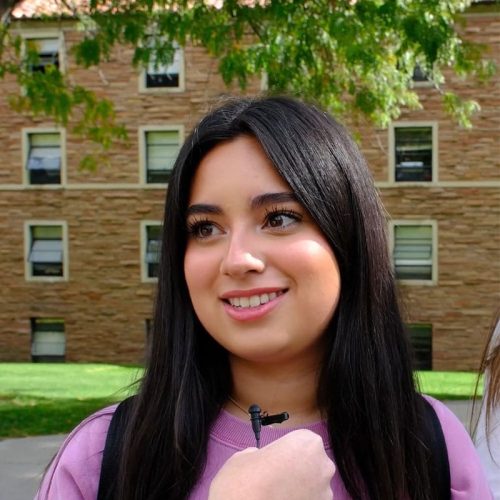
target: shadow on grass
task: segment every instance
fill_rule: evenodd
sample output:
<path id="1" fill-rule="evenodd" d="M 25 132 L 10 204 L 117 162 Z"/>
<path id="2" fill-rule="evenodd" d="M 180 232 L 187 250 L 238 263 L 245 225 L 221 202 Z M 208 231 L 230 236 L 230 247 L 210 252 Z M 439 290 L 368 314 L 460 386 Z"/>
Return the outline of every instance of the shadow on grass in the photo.
<path id="1" fill-rule="evenodd" d="M 51 399 L 27 397 L 20 397 L 16 395 L 4 395 L 0 395 L 0 438 L 11 437 L 18 437 L 66 433 L 70 431 L 81 421 L 95 411 L 116 402 L 107 398 L 83 399 Z"/>

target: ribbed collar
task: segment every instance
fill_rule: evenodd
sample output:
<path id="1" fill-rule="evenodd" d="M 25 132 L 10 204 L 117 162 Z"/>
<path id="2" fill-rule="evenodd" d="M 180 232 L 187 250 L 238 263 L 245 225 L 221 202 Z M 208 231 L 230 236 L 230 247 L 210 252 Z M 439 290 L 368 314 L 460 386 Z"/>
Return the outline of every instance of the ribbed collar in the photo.
<path id="1" fill-rule="evenodd" d="M 255 447 L 255 438 L 249 421 L 242 420 L 232 415 L 224 410 L 222 410 L 213 425 L 210 434 L 210 438 L 236 449 L 244 449 L 248 447 Z M 303 429 L 307 429 L 319 435 L 323 440 L 325 449 L 330 449 L 330 446 L 327 429 L 326 422 L 322 421 L 299 427 L 284 427 L 279 424 L 262 427 L 261 434 L 261 446 L 268 444 L 294 430 Z"/>

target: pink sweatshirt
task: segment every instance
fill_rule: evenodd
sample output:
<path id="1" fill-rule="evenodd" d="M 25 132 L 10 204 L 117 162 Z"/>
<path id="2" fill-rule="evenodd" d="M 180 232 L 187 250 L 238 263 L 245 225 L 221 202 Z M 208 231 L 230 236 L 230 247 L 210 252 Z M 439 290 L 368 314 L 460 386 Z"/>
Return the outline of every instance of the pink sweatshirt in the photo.
<path id="1" fill-rule="evenodd" d="M 44 477 L 35 500 L 96 500 L 103 451 L 107 430 L 116 405 L 97 412 L 86 419 L 74 429 L 65 441 Z M 444 405 L 438 401 L 428 398 L 436 411 L 441 423 L 447 445 L 451 476 L 452 500 L 487 500 L 492 498 L 476 452 L 468 434 L 456 416 Z M 255 445 L 255 439 L 249 423 L 222 411 L 216 420 L 211 431 L 208 447 L 207 464 L 200 480 L 190 495 L 190 500 L 206 500 L 211 481 L 217 472 L 229 457 L 235 452 Z M 261 445 L 266 445 L 295 429 L 277 426 L 262 428 Z M 329 444 L 326 426 L 323 421 L 306 427 L 322 437 L 327 454 L 333 459 L 333 454 Z M 332 483 L 333 496 L 335 500 L 350 500 L 339 474 L 335 474 Z"/>

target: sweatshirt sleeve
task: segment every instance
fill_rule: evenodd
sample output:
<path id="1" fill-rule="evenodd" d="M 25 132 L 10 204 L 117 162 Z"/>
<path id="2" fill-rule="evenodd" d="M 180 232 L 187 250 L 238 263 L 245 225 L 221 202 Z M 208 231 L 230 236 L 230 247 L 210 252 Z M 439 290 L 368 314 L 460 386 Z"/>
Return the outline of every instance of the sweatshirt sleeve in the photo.
<path id="1" fill-rule="evenodd" d="M 80 423 L 69 435 L 63 443 L 60 449 L 48 467 L 45 473 L 38 491 L 34 500 L 95 500 L 97 495 L 102 458 L 107 432 L 116 405 L 97 412 Z"/>
<path id="2" fill-rule="evenodd" d="M 468 433 L 460 421 L 451 410 L 442 403 L 430 397 L 426 396 L 426 398 L 431 404 L 436 412 L 441 424 L 447 447 L 450 468 L 451 490 L 451 496 L 452 500 L 487 500 L 492 498 L 485 474 L 481 465 L 479 458 L 472 441 Z"/>

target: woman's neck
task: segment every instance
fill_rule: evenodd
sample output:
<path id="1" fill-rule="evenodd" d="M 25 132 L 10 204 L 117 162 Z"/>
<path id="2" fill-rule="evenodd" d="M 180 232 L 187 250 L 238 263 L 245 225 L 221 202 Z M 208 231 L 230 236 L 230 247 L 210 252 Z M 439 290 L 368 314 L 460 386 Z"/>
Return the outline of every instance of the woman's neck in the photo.
<path id="1" fill-rule="evenodd" d="M 233 392 L 225 407 L 228 412 L 239 418 L 245 418 L 244 414 L 253 403 L 259 405 L 263 412 L 271 414 L 280 413 L 285 411 L 289 413 L 290 419 L 280 425 L 294 427 L 316 422 L 322 419 L 321 413 L 317 405 L 317 392 L 318 370 L 317 364 L 311 366 L 295 363 L 272 365 L 261 363 L 253 363 L 237 358 L 231 357 L 230 362 L 233 379 Z"/>

